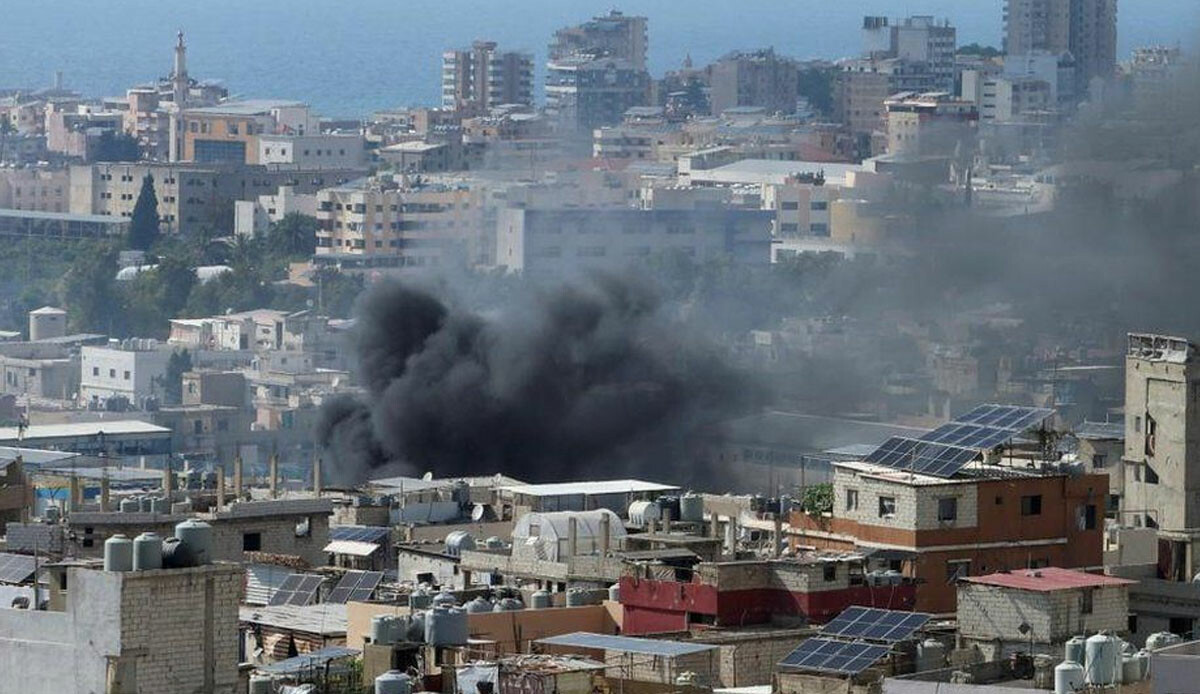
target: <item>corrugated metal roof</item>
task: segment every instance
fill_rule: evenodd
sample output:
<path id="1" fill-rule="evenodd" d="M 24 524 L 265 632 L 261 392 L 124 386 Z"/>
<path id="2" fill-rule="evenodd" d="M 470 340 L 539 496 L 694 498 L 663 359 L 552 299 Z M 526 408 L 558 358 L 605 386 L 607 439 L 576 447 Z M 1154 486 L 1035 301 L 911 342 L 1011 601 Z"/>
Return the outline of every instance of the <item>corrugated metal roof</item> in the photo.
<path id="1" fill-rule="evenodd" d="M 267 605 L 275 592 L 288 576 L 295 572 L 294 568 L 265 564 L 247 564 L 246 569 L 246 589 L 244 603 L 252 605 Z"/>
<path id="2" fill-rule="evenodd" d="M 977 577 L 966 577 L 961 580 L 972 583 L 1024 590 L 1043 592 L 1081 588 L 1113 586 L 1134 584 L 1136 581 L 1109 576 L 1089 573 L 1056 567 L 1043 568 L 991 574 Z"/>
<path id="3" fill-rule="evenodd" d="M 1123 422 L 1095 422 L 1085 421 L 1076 428 L 1075 433 L 1076 437 L 1082 439 L 1105 440 L 1119 440 L 1123 441 L 1125 438 L 1125 426 Z"/>
<path id="4" fill-rule="evenodd" d="M 292 675 L 322 667 L 335 660 L 354 657 L 361 652 L 356 649 L 340 646 L 331 646 L 269 665 L 257 667 L 259 671 L 274 675 Z"/>
<path id="5" fill-rule="evenodd" d="M 239 621 L 258 624 L 279 629 L 286 629 L 327 636 L 345 634 L 347 625 L 346 605 L 335 603 L 322 603 L 314 605 L 285 605 L 254 607 L 243 606 L 239 608 Z"/>
<path id="6" fill-rule="evenodd" d="M 668 657 L 676 657 L 718 649 L 715 645 L 676 641 L 648 639 L 598 634 L 585 632 L 575 632 L 568 634 L 540 639 L 536 643 L 549 645 L 584 648 L 596 650 L 616 651 Z"/>
<path id="7" fill-rule="evenodd" d="M 517 494 L 540 497 L 572 495 L 592 495 L 626 493 L 631 492 L 674 491 L 680 487 L 632 479 L 621 480 L 570 482 L 542 484 L 516 485 L 500 487 L 499 490 Z"/>
<path id="8" fill-rule="evenodd" d="M 23 440 L 28 441 L 47 438 L 95 436 L 101 433 L 108 435 L 137 434 L 156 434 L 169 435 L 172 430 L 140 420 L 101 420 L 99 421 L 37 425 L 28 426 L 24 432 Z M 0 431 L 0 441 L 17 441 L 19 434 L 17 427 L 2 427 Z"/>

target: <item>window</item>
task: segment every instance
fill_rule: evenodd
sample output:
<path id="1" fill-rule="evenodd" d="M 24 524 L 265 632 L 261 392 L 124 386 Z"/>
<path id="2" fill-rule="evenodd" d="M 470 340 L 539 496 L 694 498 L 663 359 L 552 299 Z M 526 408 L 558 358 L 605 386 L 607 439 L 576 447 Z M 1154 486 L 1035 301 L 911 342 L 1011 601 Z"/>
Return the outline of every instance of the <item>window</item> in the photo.
<path id="1" fill-rule="evenodd" d="M 256 551 L 261 551 L 262 543 L 261 533 L 257 532 L 249 532 L 243 534 L 243 552 Z"/>
<path id="2" fill-rule="evenodd" d="M 815 211 L 824 211 L 828 209 L 828 202 L 824 201 L 813 201 L 810 205 L 810 210 Z"/>
<path id="3" fill-rule="evenodd" d="M 827 582 L 834 582 L 837 578 L 837 564 L 832 562 L 828 562 L 823 565 L 823 579 Z"/>
<path id="4" fill-rule="evenodd" d="M 780 203 L 780 209 L 785 210 L 798 210 L 798 202 L 792 201 L 785 201 Z"/>
<path id="5" fill-rule="evenodd" d="M 1081 599 L 1080 612 L 1085 615 L 1092 614 L 1094 606 L 1094 589 L 1090 588 L 1084 588 L 1081 594 Z"/>
<path id="6" fill-rule="evenodd" d="M 1092 465 L 1093 469 L 1104 469 L 1107 465 L 1107 456 L 1103 454 L 1092 454 Z"/>
<path id="7" fill-rule="evenodd" d="M 1159 484 L 1159 477 L 1153 468 L 1148 463 L 1145 467 L 1144 481 L 1148 484 L 1152 484 L 1156 485 Z"/>
<path id="8" fill-rule="evenodd" d="M 112 378 L 116 378 L 116 370 L 114 369 L 109 369 L 109 377 Z"/>
<path id="9" fill-rule="evenodd" d="M 939 522 L 955 521 L 957 518 L 957 498 L 951 497 L 947 498 L 942 498 L 938 499 L 937 517 Z"/>
<path id="10" fill-rule="evenodd" d="M 846 489 L 845 509 L 848 511 L 854 511 L 858 509 L 859 505 L 859 499 L 858 490 L 854 489 Z"/>
<path id="11" fill-rule="evenodd" d="M 99 368 L 97 367 L 93 367 L 92 370 L 92 375 L 95 376 L 99 376 Z"/>
<path id="12" fill-rule="evenodd" d="M 1156 445 L 1156 420 L 1147 413 L 1146 416 L 1146 426 L 1144 452 L 1146 456 L 1154 456 Z"/>
<path id="13" fill-rule="evenodd" d="M 946 579 L 949 584 L 961 578 L 970 576 L 970 568 L 971 560 L 948 560 L 946 563 Z"/>
<path id="14" fill-rule="evenodd" d="M 1021 516 L 1036 516 L 1041 514 L 1042 506 L 1042 495 L 1029 495 L 1021 497 Z"/>
<path id="15" fill-rule="evenodd" d="M 1079 524 L 1081 530 L 1094 530 L 1097 526 L 1097 506 L 1090 504 L 1089 505 L 1081 506 L 1079 510 Z"/>
<path id="16" fill-rule="evenodd" d="M 879 506 L 878 510 L 878 514 L 881 518 L 894 516 L 896 509 L 896 501 L 894 497 L 888 497 L 880 496 L 878 502 Z"/>
<path id="17" fill-rule="evenodd" d="M 127 370 L 126 369 L 123 373 L 123 379 L 127 381 L 130 380 L 131 376 L 131 372 Z"/>
<path id="18" fill-rule="evenodd" d="M 306 538 L 311 537 L 312 531 L 312 523 L 311 518 L 306 517 L 296 523 L 294 535 L 298 538 Z"/>

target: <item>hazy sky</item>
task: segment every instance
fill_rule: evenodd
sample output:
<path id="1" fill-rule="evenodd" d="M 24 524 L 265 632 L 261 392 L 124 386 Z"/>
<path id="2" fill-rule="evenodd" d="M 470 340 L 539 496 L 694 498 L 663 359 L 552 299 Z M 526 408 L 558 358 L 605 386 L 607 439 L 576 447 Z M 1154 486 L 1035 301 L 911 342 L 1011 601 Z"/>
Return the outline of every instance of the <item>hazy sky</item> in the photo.
<path id="1" fill-rule="evenodd" d="M 175 30 L 182 28 L 188 33 L 192 76 L 220 78 L 238 95 L 307 99 L 326 115 L 349 115 L 380 107 L 437 100 L 440 51 L 486 37 L 512 48 L 534 51 L 541 61 L 552 30 L 614 7 L 650 17 L 651 69 L 656 74 L 676 65 L 690 52 L 696 62 L 707 61 L 731 49 L 770 46 L 797 57 L 844 57 L 860 51 L 859 28 L 863 14 L 928 14 L 948 18 L 959 28 L 960 43 L 1000 43 L 1003 0 L 757 0 L 751 2 L 643 0 L 615 3 L 569 0 L 350 0 L 334 3 L 309 0 L 207 0 L 190 3 L 156 0 L 2 0 L 4 21 L 0 22 L 0 87 L 46 85 L 56 69 L 64 70 L 67 85 L 90 94 L 121 94 L 129 84 L 168 73 Z M 1200 0 L 1120 0 L 1120 55 L 1138 44 L 1187 42 L 1199 32 Z"/>

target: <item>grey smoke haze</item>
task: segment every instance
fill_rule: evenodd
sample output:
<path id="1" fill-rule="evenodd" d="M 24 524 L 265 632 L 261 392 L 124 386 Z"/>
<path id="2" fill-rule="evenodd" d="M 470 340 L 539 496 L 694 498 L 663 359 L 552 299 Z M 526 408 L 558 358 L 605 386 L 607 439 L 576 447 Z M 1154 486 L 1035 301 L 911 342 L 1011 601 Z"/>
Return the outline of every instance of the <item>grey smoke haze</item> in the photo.
<path id="1" fill-rule="evenodd" d="M 629 474 L 684 482 L 707 479 L 709 471 L 697 467 L 686 448 L 692 433 L 709 422 L 742 413 L 754 405 L 759 392 L 746 378 L 724 363 L 704 341 L 663 317 L 656 293 L 647 285 L 627 276 L 594 275 L 567 284 L 523 287 L 501 307 L 484 315 L 437 294 L 433 290 L 402 283 L 381 283 L 363 296 L 356 317 L 355 349 L 365 393 L 360 397 L 343 397 L 325 405 L 316 436 L 341 480 L 356 481 L 383 468 L 413 475 L 429 471 L 440 477 L 504 472 L 531 482 Z"/>

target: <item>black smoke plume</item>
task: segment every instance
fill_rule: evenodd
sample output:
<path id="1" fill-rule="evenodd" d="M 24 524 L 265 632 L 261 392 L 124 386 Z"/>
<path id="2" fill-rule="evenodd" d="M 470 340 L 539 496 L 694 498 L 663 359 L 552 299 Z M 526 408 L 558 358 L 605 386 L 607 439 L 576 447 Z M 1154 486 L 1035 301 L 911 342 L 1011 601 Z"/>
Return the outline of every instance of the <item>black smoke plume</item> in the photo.
<path id="1" fill-rule="evenodd" d="M 316 437 L 342 481 L 355 482 L 384 469 L 412 475 L 430 471 L 439 477 L 504 473 L 530 482 L 632 476 L 702 483 L 709 475 L 687 451 L 700 429 L 714 420 L 742 414 L 755 406 L 760 391 L 700 339 L 663 315 L 656 293 L 646 284 L 627 277 L 596 275 L 557 287 L 526 287 L 498 310 L 481 313 L 437 295 L 433 290 L 400 283 L 382 283 L 363 296 L 357 312 L 354 342 L 363 394 L 357 397 L 342 396 L 324 405 Z"/>

